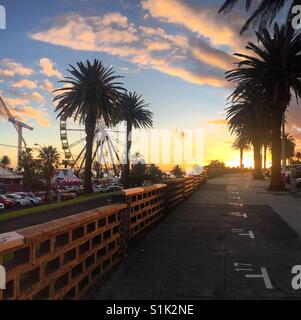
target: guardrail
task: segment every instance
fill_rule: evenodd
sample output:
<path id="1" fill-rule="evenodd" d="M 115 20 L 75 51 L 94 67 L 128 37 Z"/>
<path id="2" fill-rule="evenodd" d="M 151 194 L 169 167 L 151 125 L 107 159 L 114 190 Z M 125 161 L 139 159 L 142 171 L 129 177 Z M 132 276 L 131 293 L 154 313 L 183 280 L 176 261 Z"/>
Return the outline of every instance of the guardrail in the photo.
<path id="1" fill-rule="evenodd" d="M 84 298 L 93 285 L 106 277 L 116 264 L 127 256 L 127 250 L 130 242 L 135 241 L 135 238 L 157 222 L 174 207 L 188 197 L 206 180 L 206 173 L 198 176 L 170 180 L 163 184 L 125 190 L 120 195 L 120 203 L 109 205 L 92 210 L 14 232 L 0 235 L 0 264 L 6 269 L 6 290 L 0 290 L 0 300 L 28 299 L 32 300 L 55 299 L 77 299 Z"/>

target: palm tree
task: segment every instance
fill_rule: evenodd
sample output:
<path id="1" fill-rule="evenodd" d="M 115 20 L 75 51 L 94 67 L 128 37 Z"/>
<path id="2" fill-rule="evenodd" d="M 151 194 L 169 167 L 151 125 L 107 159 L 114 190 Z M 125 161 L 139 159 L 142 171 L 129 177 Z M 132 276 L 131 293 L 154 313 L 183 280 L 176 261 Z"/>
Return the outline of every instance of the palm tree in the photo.
<path id="1" fill-rule="evenodd" d="M 56 148 L 52 146 L 43 146 L 39 151 L 39 158 L 40 160 L 42 173 L 44 178 L 46 182 L 46 194 L 45 198 L 48 199 L 51 186 L 51 181 L 53 177 L 55 172 L 55 168 L 58 168 L 60 156 Z"/>
<path id="2" fill-rule="evenodd" d="M 297 152 L 296 155 L 297 161 L 300 162 L 301 156 L 301 152 Z"/>
<path id="3" fill-rule="evenodd" d="M 147 168 L 145 173 L 149 176 L 150 180 L 154 182 L 158 182 L 162 181 L 162 177 L 163 173 L 160 169 L 159 167 L 154 164 L 150 164 Z"/>
<path id="4" fill-rule="evenodd" d="M 117 102 L 121 93 L 125 91 L 121 83 L 116 80 L 122 77 L 116 76 L 112 67 L 104 67 L 101 61 L 95 59 L 93 63 L 89 61 L 77 63 L 77 68 L 71 65 L 68 71 L 72 76 L 65 77 L 65 81 L 59 81 L 67 85 L 60 89 L 55 90 L 55 92 L 61 92 L 53 100 L 59 102 L 56 108 L 59 117 L 66 118 L 72 118 L 85 126 L 86 138 L 85 170 L 84 181 L 84 187 L 85 193 L 89 193 L 93 192 L 92 183 L 92 179 L 93 145 L 97 121 L 103 120 L 106 125 L 110 126 L 113 118 L 115 119 L 117 115 Z"/>
<path id="5" fill-rule="evenodd" d="M 244 168 L 243 167 L 243 155 L 244 151 L 246 151 L 250 150 L 250 146 L 248 142 L 248 138 L 242 135 L 238 135 L 235 140 L 232 146 L 233 149 L 235 150 L 239 150 L 240 154 L 240 169 Z"/>
<path id="6" fill-rule="evenodd" d="M 185 173 L 184 169 L 183 171 L 182 168 L 178 165 L 177 165 L 169 172 L 171 173 L 173 177 L 177 178 L 181 178 L 184 177 Z"/>
<path id="7" fill-rule="evenodd" d="M 143 97 L 136 92 L 125 92 L 121 97 L 119 103 L 120 110 L 116 121 L 126 121 L 126 162 L 124 166 L 124 184 L 126 188 L 129 186 L 130 162 L 130 154 L 132 142 L 132 136 L 131 138 L 133 128 L 142 130 L 140 129 L 152 128 L 153 124 L 153 113 L 146 109 L 150 106 L 141 98 Z"/>
<path id="8" fill-rule="evenodd" d="M 235 54 L 240 60 L 237 68 L 226 73 L 226 78 L 237 85 L 232 95 L 232 100 L 236 100 L 250 93 L 251 90 L 256 90 L 266 98 L 264 104 L 266 112 L 271 114 L 272 148 L 272 171 L 270 189 L 282 189 L 283 185 L 281 179 L 281 127 L 284 116 L 291 99 L 291 92 L 293 92 L 298 100 L 301 96 L 301 34 L 294 35 L 293 32 L 284 26 L 280 27 L 275 23 L 273 37 L 266 28 L 261 33 L 255 32 L 260 43 L 259 45 L 249 42 L 246 48 L 254 55 Z"/>
<path id="9" fill-rule="evenodd" d="M 245 32 L 251 25 L 255 26 L 259 26 L 259 32 L 263 31 L 267 26 L 271 26 L 273 22 L 283 8 L 286 7 L 288 8 L 287 15 L 287 24 L 291 29 L 292 12 L 292 8 L 297 5 L 301 5 L 301 0 L 259 0 L 245 0 L 245 5 L 246 11 L 249 11 L 253 3 L 257 4 L 256 8 L 247 20 L 243 26 L 240 32 L 241 34 Z M 220 12 L 227 13 L 233 9 L 237 3 L 244 1 L 238 0 L 225 0 L 223 4 L 219 10 L 219 14 Z"/>
<path id="10" fill-rule="evenodd" d="M 266 133 L 264 137 L 263 138 L 263 148 L 264 158 L 263 162 L 264 166 L 264 170 L 268 169 L 267 168 L 267 155 L 269 147 L 271 150 L 271 130 L 265 130 Z"/>
<path id="11" fill-rule="evenodd" d="M 264 143 L 264 139 L 270 126 L 269 115 L 265 111 L 261 103 L 264 101 L 260 95 L 252 94 L 250 99 L 242 99 L 232 102 L 231 106 L 226 109 L 226 117 L 231 134 L 235 134 L 237 139 L 241 138 L 246 139 L 246 143 L 253 145 L 254 157 L 254 171 L 253 175 L 254 179 L 263 179 L 262 168 L 262 158 L 261 149 Z"/>
<path id="12" fill-rule="evenodd" d="M 294 157 L 296 144 L 294 139 L 293 136 L 288 133 L 286 133 L 285 138 L 285 153 L 286 159 L 290 161 L 292 157 L 293 158 Z"/>
<path id="13" fill-rule="evenodd" d="M 34 166 L 34 162 L 32 150 L 33 149 L 27 148 L 23 151 L 22 152 L 21 157 L 19 165 L 19 170 L 22 170 L 23 181 L 24 189 L 27 190 L 31 187 L 31 180 L 35 173 L 34 170 L 35 164 Z"/>
<path id="14" fill-rule="evenodd" d="M 1 160 L 1 167 L 2 167 L 6 169 L 11 163 L 11 162 L 10 158 L 6 155 L 4 155 Z"/>

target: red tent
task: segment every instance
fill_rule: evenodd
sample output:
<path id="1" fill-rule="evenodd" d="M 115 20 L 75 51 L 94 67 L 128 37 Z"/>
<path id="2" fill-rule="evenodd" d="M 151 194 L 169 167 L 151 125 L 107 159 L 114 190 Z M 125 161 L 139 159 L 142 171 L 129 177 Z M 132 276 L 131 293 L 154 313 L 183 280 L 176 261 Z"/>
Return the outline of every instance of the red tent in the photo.
<path id="1" fill-rule="evenodd" d="M 62 180 L 57 183 L 61 186 L 78 186 L 82 184 L 83 183 L 81 179 L 77 178 L 76 176 L 72 176 L 72 177 L 67 176 Z"/>

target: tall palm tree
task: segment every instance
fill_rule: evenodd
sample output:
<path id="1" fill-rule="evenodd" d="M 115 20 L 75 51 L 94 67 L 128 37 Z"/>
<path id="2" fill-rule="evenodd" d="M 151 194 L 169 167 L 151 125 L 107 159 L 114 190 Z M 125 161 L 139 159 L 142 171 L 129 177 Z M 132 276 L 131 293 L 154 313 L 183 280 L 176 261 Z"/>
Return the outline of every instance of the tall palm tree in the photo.
<path id="1" fill-rule="evenodd" d="M 27 148 L 21 153 L 21 157 L 18 170 L 22 172 L 24 189 L 27 190 L 30 188 L 32 179 L 35 173 L 34 170 L 34 166 L 35 168 L 34 161 L 32 150 L 33 149 Z"/>
<path id="2" fill-rule="evenodd" d="M 285 139 L 285 153 L 286 159 L 290 161 L 294 156 L 295 155 L 295 151 L 296 143 L 294 138 L 291 134 L 287 133 L 286 132 Z"/>
<path id="3" fill-rule="evenodd" d="M 51 186 L 51 181 L 53 177 L 55 172 L 55 168 L 58 168 L 60 156 L 56 148 L 52 146 L 45 146 L 40 148 L 39 153 L 39 158 L 41 166 L 43 176 L 46 182 L 46 194 L 45 198 L 48 199 Z"/>
<path id="4" fill-rule="evenodd" d="M 292 7 L 301 4 L 301 0 L 259 0 L 225 0 L 223 4 L 219 10 L 219 14 L 220 12 L 227 13 L 233 9 L 238 3 L 245 3 L 246 11 L 249 11 L 252 6 L 252 4 L 256 4 L 257 6 L 252 13 L 243 26 L 240 33 L 244 33 L 251 25 L 260 27 L 259 28 L 260 33 L 265 28 L 268 26 L 271 26 L 273 22 L 283 8 L 287 7 L 287 25 L 291 28 L 290 22 L 292 19 Z"/>
<path id="5" fill-rule="evenodd" d="M 243 167 L 243 157 L 244 151 L 246 151 L 250 150 L 250 146 L 248 142 L 248 138 L 247 137 L 242 135 L 238 135 L 235 140 L 232 146 L 233 149 L 235 150 L 239 150 L 240 154 L 240 169 L 244 168 Z"/>
<path id="6" fill-rule="evenodd" d="M 93 145 L 97 121 L 103 120 L 106 125 L 110 126 L 113 118 L 116 118 L 117 112 L 117 102 L 120 94 L 126 90 L 122 86 L 123 84 L 116 81 L 122 77 L 116 76 L 112 67 L 105 67 L 101 61 L 95 59 L 93 63 L 89 61 L 77 63 L 77 68 L 71 65 L 68 71 L 71 75 L 66 77 L 64 81 L 59 81 L 68 86 L 55 90 L 55 92 L 61 92 L 53 100 L 59 102 L 56 108 L 59 117 L 65 118 L 72 118 L 85 126 L 86 138 L 85 170 L 84 181 L 84 187 L 85 193 L 93 193 L 92 183 L 92 179 Z"/>
<path id="7" fill-rule="evenodd" d="M 252 144 L 254 153 L 254 171 L 253 175 L 254 179 L 263 179 L 262 168 L 262 158 L 261 149 L 263 145 L 266 132 L 269 128 L 269 114 L 266 114 L 264 109 L 261 103 L 261 98 L 258 94 L 256 97 L 252 96 L 252 100 L 248 99 L 241 99 L 232 103 L 231 106 L 226 109 L 226 117 L 231 134 L 235 134 L 238 139 L 242 137 L 246 140 L 247 143 Z"/>
<path id="8" fill-rule="evenodd" d="M 283 118 L 291 99 L 291 91 L 295 94 L 297 101 L 301 96 L 301 34 L 294 35 L 294 33 L 285 26 L 280 27 L 275 23 L 273 35 L 271 35 L 267 29 L 262 30 L 262 34 L 256 33 L 259 42 L 259 46 L 250 41 L 246 47 L 251 55 L 239 54 L 235 54 L 240 60 L 237 68 L 226 73 L 226 78 L 237 85 L 232 95 L 233 100 L 238 99 L 250 93 L 254 88 L 264 96 L 266 101 L 264 105 L 266 112 L 271 114 L 272 146 L 272 174 L 271 178 L 270 189 L 279 189 L 284 188 L 281 179 L 281 127 Z"/>
<path id="9" fill-rule="evenodd" d="M 297 152 L 296 155 L 297 161 L 300 162 L 301 156 L 301 152 Z"/>
<path id="10" fill-rule="evenodd" d="M 133 128 L 136 129 L 141 129 L 152 128 L 153 124 L 153 114 L 150 110 L 146 110 L 149 106 L 137 92 L 125 92 L 121 97 L 119 103 L 120 110 L 119 112 L 118 121 L 126 121 L 126 162 L 124 166 L 124 181 L 125 187 L 129 187 L 130 161 L 130 153 L 132 142 L 132 136 L 131 138 Z"/>
<path id="11" fill-rule="evenodd" d="M 6 155 L 4 155 L 1 160 L 1 167 L 2 167 L 6 169 L 11 163 L 11 162 L 10 158 Z"/>

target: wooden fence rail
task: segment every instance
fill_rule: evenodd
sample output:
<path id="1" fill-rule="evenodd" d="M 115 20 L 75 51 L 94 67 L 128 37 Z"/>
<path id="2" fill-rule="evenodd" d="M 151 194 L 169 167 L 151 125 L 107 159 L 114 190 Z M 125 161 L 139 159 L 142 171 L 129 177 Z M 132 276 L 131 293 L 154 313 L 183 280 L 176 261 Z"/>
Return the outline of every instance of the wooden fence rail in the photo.
<path id="1" fill-rule="evenodd" d="M 123 190 L 120 195 L 120 202 L 63 218 L 6 234 L 0 234 L 0 264 L 6 269 L 6 289 L 0 291 L 0 300 L 11 300 L 74 299 L 84 298 L 90 288 L 105 277 L 117 263 L 126 257 L 129 243 L 152 225 L 157 222 L 174 207 L 187 198 L 207 179 L 206 172 L 200 175 L 165 181 L 165 183 L 145 187 Z"/>

